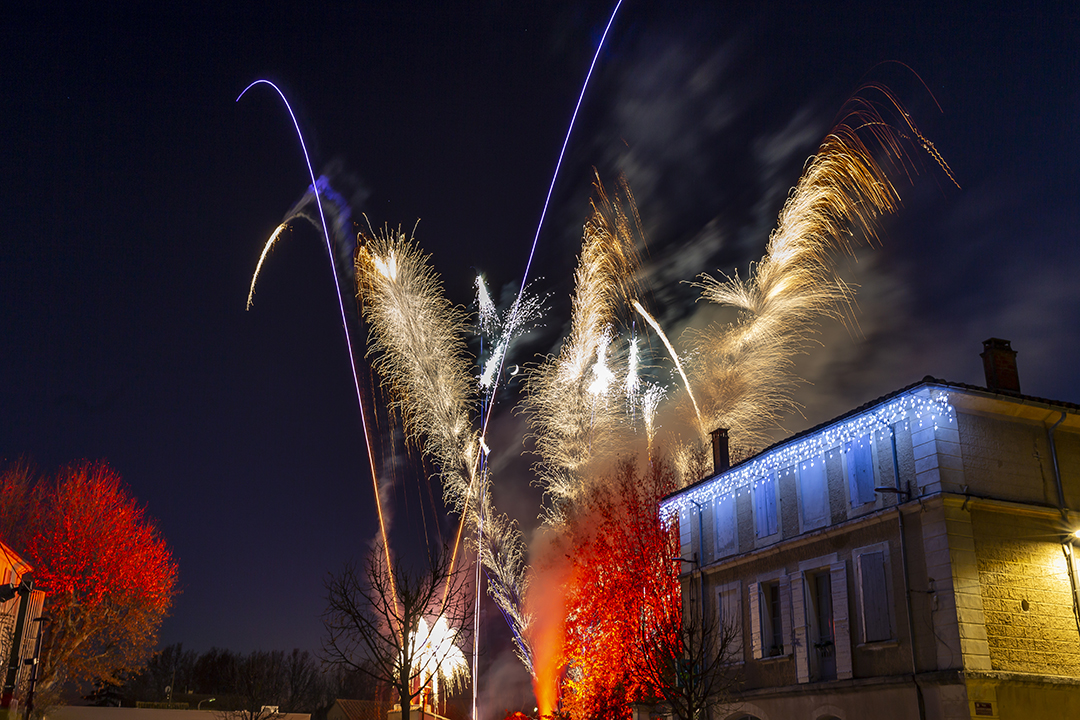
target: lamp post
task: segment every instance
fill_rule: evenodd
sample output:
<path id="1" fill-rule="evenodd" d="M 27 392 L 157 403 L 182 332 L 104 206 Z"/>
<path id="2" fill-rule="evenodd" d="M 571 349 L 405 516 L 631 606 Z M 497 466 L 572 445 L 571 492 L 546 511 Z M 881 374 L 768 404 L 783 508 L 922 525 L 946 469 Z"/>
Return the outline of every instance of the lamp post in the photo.
<path id="1" fill-rule="evenodd" d="M 197 705 L 197 710 L 201 710 L 201 705 L 205 702 L 210 703 L 214 702 L 217 698 L 211 698 L 209 699 L 205 699 L 200 701 Z"/>

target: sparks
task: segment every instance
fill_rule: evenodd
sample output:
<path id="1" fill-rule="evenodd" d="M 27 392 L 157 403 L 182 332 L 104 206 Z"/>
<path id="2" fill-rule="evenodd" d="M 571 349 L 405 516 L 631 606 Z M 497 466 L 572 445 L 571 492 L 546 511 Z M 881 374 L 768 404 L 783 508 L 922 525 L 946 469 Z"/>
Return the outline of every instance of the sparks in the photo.
<path id="1" fill-rule="evenodd" d="M 469 665 L 463 651 L 456 645 L 460 634 L 458 630 L 451 628 L 444 617 L 439 616 L 430 625 L 424 618 L 420 618 L 416 631 L 412 635 L 410 641 L 410 656 L 414 661 L 410 674 L 419 678 L 421 686 L 430 685 L 432 697 L 438 710 L 441 702 L 445 700 L 445 696 L 463 688 L 470 676 Z"/>
<path id="2" fill-rule="evenodd" d="M 253 298 L 256 282 L 264 262 L 274 244 L 280 235 L 288 227 L 284 222 L 275 229 L 265 245 L 261 254 L 251 281 L 246 310 L 250 310 L 253 303 Z"/>

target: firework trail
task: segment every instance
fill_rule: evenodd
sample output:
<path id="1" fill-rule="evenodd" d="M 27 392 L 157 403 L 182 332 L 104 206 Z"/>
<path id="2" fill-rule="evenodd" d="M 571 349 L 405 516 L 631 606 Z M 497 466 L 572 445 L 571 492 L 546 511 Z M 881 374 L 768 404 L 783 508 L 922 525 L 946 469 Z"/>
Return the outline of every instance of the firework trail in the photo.
<path id="1" fill-rule="evenodd" d="M 355 245 L 352 240 L 351 219 L 351 210 L 349 202 L 334 190 L 328 177 L 322 174 L 305 192 L 301 199 L 292 206 L 265 244 L 251 281 L 246 309 L 251 310 L 256 283 L 264 263 L 270 251 L 284 230 L 290 227 L 292 221 L 300 219 L 306 220 L 320 233 L 325 232 L 319 218 L 328 217 L 331 224 L 329 230 L 341 254 L 351 260 Z M 310 212 L 311 205 L 316 203 L 322 214 L 316 215 Z M 326 205 L 322 204 L 321 199 L 326 199 Z M 316 190 L 319 197 L 318 203 L 316 197 Z"/>
<path id="2" fill-rule="evenodd" d="M 555 184 L 557 180 L 575 122 L 598 59 L 623 0 L 618 0 L 610 15 L 591 62 L 576 103 L 559 155 L 533 240 L 518 294 L 514 304 L 510 309 L 506 332 L 508 337 L 515 333 L 521 313 L 521 302 L 525 296 L 525 292 L 540 233 L 544 223 Z M 490 417 L 490 407 L 483 420 L 482 434 L 486 436 L 487 426 Z M 500 362 L 499 370 L 495 375 L 495 388 L 497 386 L 502 367 Z"/>
<path id="3" fill-rule="evenodd" d="M 442 296 L 442 284 L 423 253 L 399 231 L 385 229 L 378 235 L 364 238 L 355 258 L 363 316 L 369 325 L 368 356 L 373 358 L 372 366 L 389 390 L 392 406 L 400 413 L 406 436 L 418 443 L 422 437 L 424 449 L 439 469 L 446 504 L 460 514 L 475 481 L 474 462 L 480 450 L 478 434 L 473 430 L 472 382 L 464 338 L 469 327 L 463 312 Z"/>
<path id="4" fill-rule="evenodd" d="M 392 565 L 390 558 L 373 451 L 368 429 L 353 347 L 340 286 L 333 248 L 321 199 L 317 190 L 314 195 L 319 214 L 320 225 L 325 241 L 331 265 L 342 325 L 344 330 L 354 384 L 374 490 L 381 535 L 386 554 L 387 570 L 393 587 Z M 260 84 L 268 85 L 276 92 L 286 107 L 297 134 L 311 181 L 311 187 L 318 189 L 318 183 L 315 177 L 304 139 L 290 104 L 282 91 L 273 83 L 264 79 L 253 81 L 237 96 L 237 102 L 254 86 Z M 263 254 L 264 256 L 278 233 L 275 233 Z M 252 279 L 252 294 L 254 290 L 255 278 Z M 249 294 L 249 306 L 251 298 Z M 262 259 L 259 264 L 261 268 Z"/>
<path id="5" fill-rule="evenodd" d="M 246 309 L 250 310 L 252 306 L 256 282 L 264 262 L 273 246 L 282 232 L 288 228 L 287 224 L 283 222 L 275 229 L 265 245 L 261 254 L 251 281 Z"/>
<path id="6" fill-rule="evenodd" d="M 659 324 L 644 308 L 636 299 L 632 304 L 634 309 L 642 316 L 658 335 L 666 348 L 681 378 L 688 396 L 693 406 L 698 425 L 704 435 L 705 430 L 701 412 L 693 393 L 690 384 L 677 353 Z"/>

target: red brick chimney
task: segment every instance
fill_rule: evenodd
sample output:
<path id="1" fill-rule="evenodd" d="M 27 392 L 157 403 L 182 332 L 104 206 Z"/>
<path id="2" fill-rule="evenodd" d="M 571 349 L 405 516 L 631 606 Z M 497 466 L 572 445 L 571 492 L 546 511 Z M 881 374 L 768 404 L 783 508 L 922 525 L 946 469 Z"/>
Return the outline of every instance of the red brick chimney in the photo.
<path id="1" fill-rule="evenodd" d="M 1011 347 L 1010 341 L 997 338 L 990 338 L 983 342 L 984 350 L 980 355 L 983 360 L 987 389 L 994 391 L 1020 394 L 1020 388 L 1016 360 L 1017 353 Z"/>

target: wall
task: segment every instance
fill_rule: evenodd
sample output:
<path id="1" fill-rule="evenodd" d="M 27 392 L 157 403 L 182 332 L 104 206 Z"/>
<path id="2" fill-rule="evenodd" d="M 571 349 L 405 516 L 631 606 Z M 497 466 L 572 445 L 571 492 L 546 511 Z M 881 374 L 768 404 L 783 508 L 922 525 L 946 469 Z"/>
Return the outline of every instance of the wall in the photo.
<path id="1" fill-rule="evenodd" d="M 1059 534 L 1057 518 L 1053 516 L 1033 517 L 1012 512 L 981 509 L 976 506 L 971 513 L 986 629 L 993 670 L 1060 675 L 1080 676 L 1080 634 L 1074 614 L 1067 566 Z"/>

